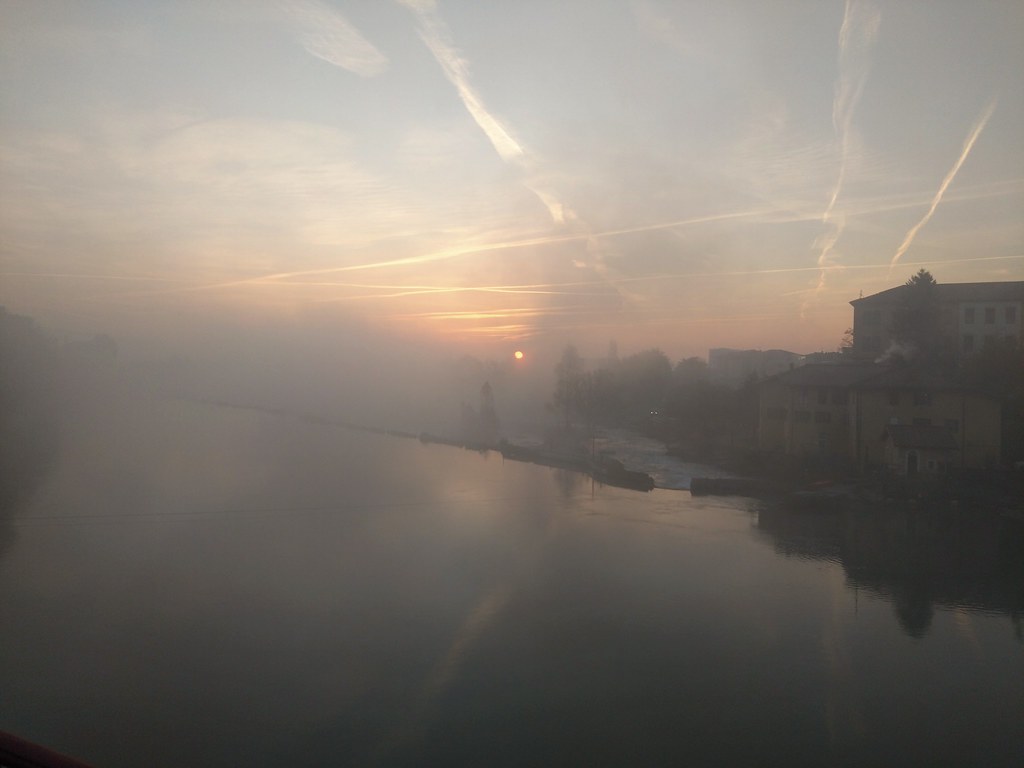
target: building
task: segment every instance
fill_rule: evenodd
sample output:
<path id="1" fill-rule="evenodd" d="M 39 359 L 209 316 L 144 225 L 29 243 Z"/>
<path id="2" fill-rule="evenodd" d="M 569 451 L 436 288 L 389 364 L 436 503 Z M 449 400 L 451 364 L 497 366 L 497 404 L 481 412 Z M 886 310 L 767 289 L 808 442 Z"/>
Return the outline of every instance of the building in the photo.
<path id="1" fill-rule="evenodd" d="M 873 466 L 879 464 L 878 457 L 884 452 L 885 430 L 890 425 L 934 426 L 944 428 L 954 440 L 958 450 L 957 467 L 963 469 L 991 468 L 998 464 L 1001 446 L 1002 402 L 997 396 L 962 383 L 960 376 L 923 366 L 893 366 L 858 383 L 855 388 L 855 420 L 857 435 L 851 446 L 856 452 L 852 454 L 860 467 Z"/>
<path id="2" fill-rule="evenodd" d="M 945 349 L 961 360 L 982 349 L 985 345 L 1000 342 L 1018 344 L 1024 337 L 1024 281 L 936 284 L 933 288 L 938 308 L 938 323 L 936 329 Z M 854 357 L 864 360 L 876 360 L 893 346 L 891 331 L 894 316 L 909 286 L 902 285 L 876 294 L 851 301 L 854 311 Z"/>
<path id="3" fill-rule="evenodd" d="M 930 474 L 941 474 L 949 468 L 957 466 L 958 447 L 955 438 L 948 429 L 938 426 L 910 425 L 888 425 L 886 429 L 885 452 L 885 467 L 895 475 L 912 476 L 919 473 Z"/>
<path id="4" fill-rule="evenodd" d="M 802 366 L 764 380 L 759 387 L 758 445 L 760 451 L 796 457 L 811 457 L 848 462 L 857 454 L 851 455 L 852 425 L 850 404 L 853 387 L 863 380 L 879 373 L 883 366 L 870 362 L 843 364 L 814 364 Z"/>
<path id="5" fill-rule="evenodd" d="M 963 384 L 958 375 L 920 366 L 893 366 L 870 362 L 854 362 L 846 364 L 806 365 L 767 379 L 759 387 L 758 447 L 763 452 L 805 459 L 824 460 L 862 468 L 890 466 L 901 460 L 905 470 L 950 468 L 976 469 L 996 466 L 1000 456 L 1002 403 L 998 397 Z M 918 431 L 891 430 L 895 426 L 920 427 Z"/>

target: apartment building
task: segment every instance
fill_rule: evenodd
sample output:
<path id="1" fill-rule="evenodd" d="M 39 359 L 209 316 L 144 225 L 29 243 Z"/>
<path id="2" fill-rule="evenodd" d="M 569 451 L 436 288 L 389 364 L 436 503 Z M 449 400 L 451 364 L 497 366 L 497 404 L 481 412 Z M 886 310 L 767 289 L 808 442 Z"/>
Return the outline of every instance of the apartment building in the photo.
<path id="1" fill-rule="evenodd" d="M 891 366 L 870 362 L 855 362 L 842 364 L 806 365 L 764 380 L 759 388 L 758 446 L 761 451 L 794 457 L 830 460 L 865 468 L 887 466 L 894 470 L 897 459 L 905 472 L 939 472 L 947 468 L 974 469 L 993 467 L 999 462 L 1001 438 L 1001 402 L 998 397 L 963 384 L 955 375 L 921 366 Z"/>
<path id="2" fill-rule="evenodd" d="M 1024 337 L 1024 281 L 936 284 L 933 289 L 938 310 L 936 333 L 942 340 L 944 348 L 959 360 L 964 360 L 988 345 L 998 343 L 1019 344 Z M 851 301 L 854 311 L 854 358 L 873 361 L 883 356 L 893 345 L 891 331 L 894 317 L 909 287 L 902 285 L 876 294 Z"/>

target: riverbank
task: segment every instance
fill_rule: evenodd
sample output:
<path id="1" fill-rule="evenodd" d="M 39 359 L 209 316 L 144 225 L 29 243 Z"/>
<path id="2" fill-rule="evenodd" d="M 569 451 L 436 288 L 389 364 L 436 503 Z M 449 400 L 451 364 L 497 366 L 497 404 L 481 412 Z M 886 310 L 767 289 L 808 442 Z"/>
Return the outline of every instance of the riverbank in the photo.
<path id="1" fill-rule="evenodd" d="M 189 398 L 193 401 L 224 408 L 256 410 L 273 416 L 344 428 L 352 431 L 406 438 L 482 452 L 495 451 L 505 459 L 579 472 L 603 484 L 646 492 L 655 487 L 689 491 L 694 495 L 744 496 L 769 501 L 783 501 L 794 509 L 833 510 L 848 507 L 867 509 L 893 508 L 931 508 L 1024 518 L 1024 472 L 980 472 L 900 478 L 881 472 L 858 474 L 843 466 L 764 455 L 733 444 L 707 454 L 686 450 L 640 432 L 610 429 L 594 433 L 553 430 L 534 446 L 502 439 L 494 444 L 432 434 L 374 427 L 308 413 L 253 405 Z"/>
<path id="2" fill-rule="evenodd" d="M 880 468 L 858 473 L 848 467 L 820 462 L 800 461 L 791 457 L 773 457 L 749 452 L 736 453 L 723 464 L 735 476 L 731 478 L 694 478 L 690 492 L 699 495 L 740 495 L 769 500 L 782 500 L 794 509 L 834 509 L 844 507 L 870 509 L 890 507 L 903 509 L 918 508 L 941 509 L 1024 518 L 1024 472 L 1011 470 L 969 471 L 899 476 Z"/>
<path id="3" fill-rule="evenodd" d="M 423 433 L 419 438 L 422 443 L 436 443 L 480 451 L 497 451 L 505 459 L 579 472 L 588 475 L 598 482 L 606 485 L 647 492 L 655 487 L 655 480 L 645 472 L 627 469 L 620 460 L 604 456 L 586 456 L 515 444 L 502 440 L 496 445 L 492 445 Z"/>

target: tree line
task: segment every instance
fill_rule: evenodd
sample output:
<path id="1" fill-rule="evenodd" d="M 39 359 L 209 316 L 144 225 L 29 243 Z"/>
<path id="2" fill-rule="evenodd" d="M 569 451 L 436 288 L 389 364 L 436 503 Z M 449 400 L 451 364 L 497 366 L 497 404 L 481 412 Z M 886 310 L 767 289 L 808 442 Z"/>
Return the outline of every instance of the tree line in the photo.
<path id="1" fill-rule="evenodd" d="M 713 380 L 704 359 L 696 357 L 685 358 L 673 365 L 662 349 L 650 348 L 622 358 L 611 356 L 588 369 L 575 346 L 569 344 L 555 368 L 556 381 L 550 407 L 559 414 L 563 429 L 606 427 L 626 427 L 664 440 L 682 454 L 705 458 L 734 445 L 751 445 L 755 436 L 758 404 L 755 375 L 736 390 Z"/>

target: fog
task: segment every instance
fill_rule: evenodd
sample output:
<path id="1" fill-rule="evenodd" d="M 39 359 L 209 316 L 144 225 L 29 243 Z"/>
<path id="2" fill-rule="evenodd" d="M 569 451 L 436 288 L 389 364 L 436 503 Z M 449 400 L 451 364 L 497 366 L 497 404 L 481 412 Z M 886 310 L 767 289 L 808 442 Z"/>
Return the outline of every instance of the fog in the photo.
<path id="1" fill-rule="evenodd" d="M 514 360 L 515 345 L 506 344 L 499 347 L 500 359 L 494 354 L 473 354 L 473 348 L 387 334 L 363 325 L 329 320 L 313 321 L 283 318 L 240 323 L 213 318 L 162 336 L 117 338 L 118 360 L 101 374 L 140 393 L 211 400 L 235 405 L 282 409 L 298 414 L 312 414 L 367 426 L 412 431 L 450 431 L 457 426 L 460 401 L 477 398 L 485 380 L 495 389 L 501 414 L 512 422 L 539 417 L 553 380 L 551 360 Z M 60 339 L 60 331 L 48 334 Z"/>
<path id="2" fill-rule="evenodd" d="M 1024 740 L 1024 116 L 1024 6 L 1017 0 L 980 3 L 521 2 L 308 0 L 145 3 L 0 2 L 0 765 L 20 765 L 28 742 L 101 766 L 827 765 L 1020 766 Z"/>
<path id="3" fill-rule="evenodd" d="M 3 513 L 0 517 L 0 674 L 5 680 L 0 729 L 102 766 L 195 765 L 353 764 L 376 765 L 626 761 L 650 751 L 655 765 L 720 759 L 755 762 L 765 749 L 782 750 L 800 765 L 846 755 L 861 765 L 889 759 L 1013 764 L 1020 737 L 1024 531 L 1010 519 L 827 507 L 811 513 L 737 497 L 701 498 L 682 490 L 618 488 L 588 463 L 565 469 L 414 439 L 422 430 L 464 439 L 464 404 L 480 409 L 483 382 L 490 383 L 502 435 L 538 441 L 563 425 L 553 368 L 565 372 L 566 350 L 553 360 L 494 359 L 333 325 L 204 326 L 188 343 L 74 336 L 3 313 Z M 616 368 L 598 353 L 579 358 L 587 371 L 618 371 L 620 391 L 639 398 L 651 381 L 674 381 L 694 420 L 739 419 L 727 392 L 706 382 L 701 360 L 677 365 L 651 351 L 624 355 Z M 592 441 L 637 467 L 681 459 L 643 454 L 640 438 L 621 425 L 596 428 Z M 926 708 L 904 704 L 934 689 L 970 691 L 971 707 L 945 695 Z M 569 411 L 576 437 L 584 436 L 584 412 Z M 690 476 L 713 468 L 681 463 Z"/>
<path id="4" fill-rule="evenodd" d="M 0 309 L 0 356 L 3 360 L 0 447 L 0 512 L 8 520 L 68 451 L 89 453 L 94 464 L 115 466 L 148 453 L 124 449 L 126 445 L 150 446 L 161 439 L 160 416 L 177 401 L 273 415 L 263 428 L 287 431 L 289 421 L 311 420 L 365 430 L 394 431 L 413 436 L 425 433 L 462 437 L 464 407 L 479 408 L 481 388 L 487 383 L 492 392 L 502 434 L 542 434 L 551 417 L 549 405 L 554 378 L 553 363 L 540 348 L 517 361 L 513 345 L 504 345 L 501 358 L 472 354 L 473 349 L 392 334 L 353 321 L 284 317 L 241 320 L 206 315 L 146 329 L 126 329 L 122 335 L 95 334 L 72 327 L 44 326 L 33 318 Z M 209 457 L 208 472 L 230 476 L 236 469 L 213 466 L 229 459 L 226 454 Z M 188 452 L 191 439 L 203 440 L 180 424 L 181 451 Z M 272 442 L 279 440 L 272 432 L 260 438 Z"/>

